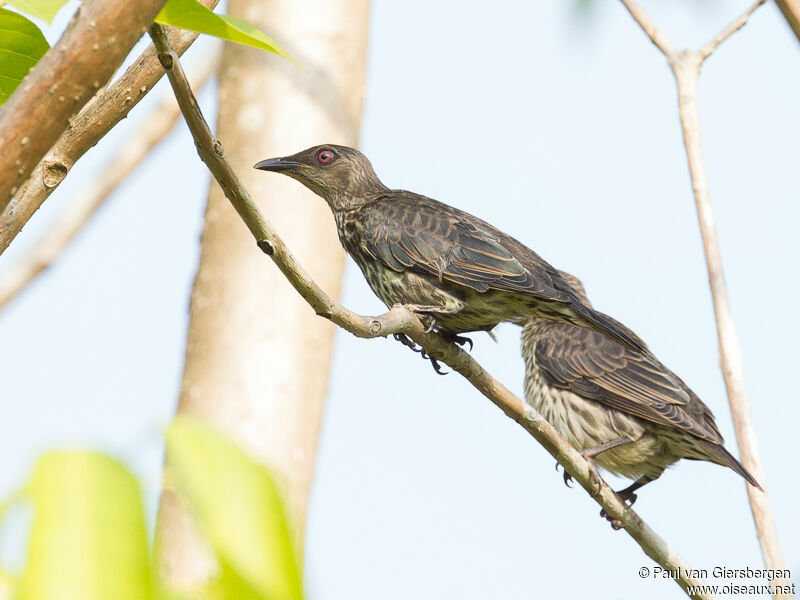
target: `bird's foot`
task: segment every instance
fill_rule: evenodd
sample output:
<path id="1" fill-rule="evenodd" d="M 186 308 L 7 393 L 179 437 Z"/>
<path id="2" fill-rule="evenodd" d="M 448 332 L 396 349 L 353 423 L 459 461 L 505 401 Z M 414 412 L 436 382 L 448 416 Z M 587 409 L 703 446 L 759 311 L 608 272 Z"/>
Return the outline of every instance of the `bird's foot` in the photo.
<path id="1" fill-rule="evenodd" d="M 426 315 L 420 318 L 425 326 L 424 333 L 428 334 L 434 331 L 436 324 L 435 318 L 430 315 Z"/>
<path id="2" fill-rule="evenodd" d="M 637 495 L 632 491 L 625 489 L 617 492 L 618 497 L 620 498 L 627 507 L 633 506 L 637 499 Z M 622 522 L 618 519 L 616 519 L 607 514 L 604 509 L 600 511 L 600 516 L 606 519 L 611 525 L 614 530 L 620 530 L 623 526 Z"/>
<path id="3" fill-rule="evenodd" d="M 409 348 L 413 351 L 419 353 L 423 353 L 424 351 L 421 346 L 418 345 L 406 335 L 397 333 L 399 334 L 393 334 L 394 339 L 400 342 L 405 346 Z"/>
<path id="4" fill-rule="evenodd" d="M 440 375 L 447 375 L 446 371 L 442 370 L 441 365 L 437 360 L 428 355 L 422 347 L 417 344 L 406 335 L 404 334 L 393 334 L 394 339 L 398 341 L 415 352 L 421 354 L 423 359 L 430 361 L 435 371 Z"/>
<path id="5" fill-rule="evenodd" d="M 454 314 L 459 312 L 463 307 L 413 304 L 404 304 L 405 308 L 417 315 L 426 327 L 425 333 L 430 333 L 434 328 L 436 323 L 435 318 L 431 315 L 438 314 Z"/>
<path id="6" fill-rule="evenodd" d="M 415 312 L 416 315 L 422 323 L 425 328 L 424 333 L 428 334 L 434 331 L 436 324 L 436 320 L 432 315 L 428 314 L 421 314 Z"/>
<path id="7" fill-rule="evenodd" d="M 621 520 L 612 517 L 606 513 L 604 509 L 600 511 L 600 516 L 606 519 L 611 525 L 612 529 L 617 530 L 622 529 L 624 525 Z"/>
<path id="8" fill-rule="evenodd" d="M 628 507 L 632 507 L 638 498 L 637 494 L 632 491 L 624 490 L 616 493 L 623 501 Z"/>
<path id="9" fill-rule="evenodd" d="M 468 343 L 469 347 L 469 351 L 471 352 L 473 348 L 473 342 L 471 338 L 465 336 L 461 336 L 456 334 L 440 332 L 445 339 L 458 345 L 464 348 Z"/>
<path id="10" fill-rule="evenodd" d="M 428 359 L 431 363 L 436 373 L 440 375 L 445 375 L 449 372 L 442 370 L 441 365 L 436 359 L 430 356 L 423 352 L 422 354 L 424 358 Z"/>
<path id="11" fill-rule="evenodd" d="M 592 483 L 593 488 L 591 492 L 593 495 L 597 495 L 600 491 L 603 481 L 600 475 L 592 455 L 585 453 L 580 454 L 588 463 L 590 479 Z M 573 481 L 573 477 L 564 469 L 563 478 L 564 482 L 568 487 L 572 487 L 571 482 Z M 557 472 L 560 465 L 559 463 L 556 463 L 555 467 Z"/>

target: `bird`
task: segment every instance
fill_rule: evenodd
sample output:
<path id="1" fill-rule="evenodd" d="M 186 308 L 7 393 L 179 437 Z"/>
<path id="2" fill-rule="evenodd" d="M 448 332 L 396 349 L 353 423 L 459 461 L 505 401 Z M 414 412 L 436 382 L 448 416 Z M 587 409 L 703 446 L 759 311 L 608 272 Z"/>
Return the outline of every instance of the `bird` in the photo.
<path id="1" fill-rule="evenodd" d="M 665 469 L 682 458 L 707 461 L 731 468 L 751 485 L 761 489 L 757 481 L 726 448 L 710 408 L 674 373 L 665 366 L 649 351 L 635 352 L 607 337 L 569 324 L 533 316 L 522 328 L 521 349 L 525 364 L 524 400 L 543 416 L 589 463 L 593 479 L 599 484 L 598 466 L 611 473 L 635 480 L 631 485 L 616 493 L 630 506 L 637 500 L 636 490 L 661 476 Z M 580 296 L 586 306 L 591 306 L 582 284 L 576 277 L 562 271 L 562 276 Z M 631 336 L 636 335 L 621 324 L 617 324 Z M 614 528 L 619 528 L 619 522 L 609 518 Z M 564 479 L 568 484 L 570 477 L 565 472 Z"/>
<path id="2" fill-rule="evenodd" d="M 372 290 L 389 307 L 402 303 L 448 340 L 463 344 L 472 341 L 459 334 L 478 331 L 490 331 L 502 321 L 522 325 L 532 315 L 562 321 L 606 335 L 633 351 L 643 351 L 641 341 L 611 319 L 587 306 L 557 270 L 525 245 L 486 222 L 468 213 L 438 201 L 409 191 L 388 189 L 377 177 L 369 160 L 355 148 L 339 145 L 325 144 L 312 147 L 290 156 L 263 160 L 254 165 L 256 169 L 281 173 L 298 181 L 324 199 L 332 210 L 340 242 L 359 267 Z M 415 347 L 405 336 L 394 336 L 405 344 Z"/>

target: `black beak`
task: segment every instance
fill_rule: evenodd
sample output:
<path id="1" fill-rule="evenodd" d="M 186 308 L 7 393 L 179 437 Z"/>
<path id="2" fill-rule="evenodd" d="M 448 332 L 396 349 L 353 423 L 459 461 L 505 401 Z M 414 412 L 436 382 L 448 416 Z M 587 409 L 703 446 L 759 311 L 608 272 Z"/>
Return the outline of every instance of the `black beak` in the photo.
<path id="1" fill-rule="evenodd" d="M 254 166 L 255 169 L 278 172 L 291 171 L 296 170 L 303 166 L 303 163 L 298 162 L 289 158 L 273 158 L 258 162 Z"/>

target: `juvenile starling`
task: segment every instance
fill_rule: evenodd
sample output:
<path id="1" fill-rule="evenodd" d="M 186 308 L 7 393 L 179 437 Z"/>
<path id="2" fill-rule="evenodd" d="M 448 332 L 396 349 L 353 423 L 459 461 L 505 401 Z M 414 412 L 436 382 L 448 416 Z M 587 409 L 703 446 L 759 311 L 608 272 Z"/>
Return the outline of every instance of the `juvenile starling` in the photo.
<path id="1" fill-rule="evenodd" d="M 526 364 L 525 399 L 589 461 L 594 476 L 598 477 L 595 464 L 612 473 L 634 479 L 634 483 L 617 494 L 632 505 L 636 499 L 636 490 L 659 477 L 667 467 L 682 458 L 707 461 L 729 467 L 759 489 L 759 484 L 725 448 L 711 411 L 684 382 L 649 352 L 634 352 L 607 337 L 566 324 L 533 316 L 524 326 L 522 336 L 522 353 Z M 567 273 L 562 274 L 586 305 L 591 306 L 580 281 Z M 629 336 L 637 337 L 619 323 Z"/>
<path id="2" fill-rule="evenodd" d="M 489 331 L 500 322 L 522 323 L 533 315 L 566 322 L 604 334 L 633 350 L 643 351 L 641 341 L 611 319 L 585 305 L 559 272 L 526 246 L 478 218 L 435 200 L 403 190 L 391 190 L 380 182 L 367 158 L 354 148 L 322 144 L 291 156 L 260 161 L 254 168 L 282 173 L 297 180 L 326 200 L 333 213 L 341 243 L 360 268 L 373 291 L 389 308 L 399 302 L 424 318 L 448 339 L 464 343 L 459 333 L 474 331 Z"/>

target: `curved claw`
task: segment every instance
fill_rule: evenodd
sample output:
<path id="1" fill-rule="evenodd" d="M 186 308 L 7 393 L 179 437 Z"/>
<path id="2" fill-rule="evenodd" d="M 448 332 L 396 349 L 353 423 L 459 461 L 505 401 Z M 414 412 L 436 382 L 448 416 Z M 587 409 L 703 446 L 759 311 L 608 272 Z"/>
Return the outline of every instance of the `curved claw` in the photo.
<path id="1" fill-rule="evenodd" d="M 473 343 L 472 339 L 468 337 L 450 333 L 442 333 L 443 337 L 449 341 L 459 345 L 459 346 L 463 347 L 469 344 L 469 351 L 471 352 L 473 348 Z"/>
<path id="2" fill-rule="evenodd" d="M 565 470 L 564 471 L 563 478 L 564 482 L 568 488 L 572 488 L 571 482 L 573 479 L 571 475 Z"/>
<path id="3" fill-rule="evenodd" d="M 474 346 L 472 339 L 468 337 L 464 336 L 454 336 L 453 341 L 457 344 L 463 347 L 469 344 L 469 351 L 471 352 Z"/>
<path id="4" fill-rule="evenodd" d="M 427 334 L 430 333 L 434 330 L 436 322 L 434 318 L 433 317 L 429 317 L 429 321 L 425 330 L 423 332 Z"/>
<path id="5" fill-rule="evenodd" d="M 441 365 L 440 364 L 435 358 L 429 357 L 428 358 L 437 374 L 441 375 L 445 375 L 449 373 L 448 372 L 441 369 Z"/>
<path id="6" fill-rule="evenodd" d="M 405 334 L 393 334 L 394 339 L 400 342 L 404 345 L 408 347 L 413 351 L 421 354 L 422 358 L 430 361 L 437 374 L 442 375 L 448 374 L 447 371 L 442 370 L 440 363 L 429 355 L 422 347 L 418 345 Z"/>

